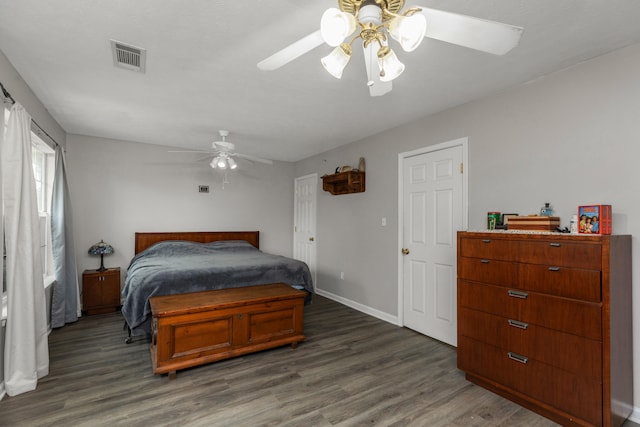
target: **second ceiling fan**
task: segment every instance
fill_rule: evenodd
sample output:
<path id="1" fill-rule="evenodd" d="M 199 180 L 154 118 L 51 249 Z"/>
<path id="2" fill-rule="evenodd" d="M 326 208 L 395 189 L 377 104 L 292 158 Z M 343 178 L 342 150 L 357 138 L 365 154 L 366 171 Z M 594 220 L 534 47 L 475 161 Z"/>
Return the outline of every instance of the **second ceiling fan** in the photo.
<path id="1" fill-rule="evenodd" d="M 352 55 L 352 44 L 361 38 L 367 74 L 367 82 L 371 96 L 382 96 L 392 89 L 392 80 L 399 76 L 405 68 L 389 45 L 389 38 L 396 40 L 404 51 L 411 52 L 419 46 L 424 37 L 430 38 L 497 55 L 503 55 L 518 45 L 524 28 L 502 23 L 424 7 L 411 7 L 403 12 L 404 0 L 338 0 L 339 9 L 330 8 L 325 11 L 320 21 L 320 29 L 291 44 L 257 64 L 259 69 L 269 71 L 277 69 L 304 54 L 325 43 L 334 48 L 330 54 L 321 59 L 321 63 L 330 74 L 337 78 L 341 78 L 342 74 Z"/>
<path id="2" fill-rule="evenodd" d="M 257 162 L 271 165 L 274 161 L 267 159 L 240 153 L 235 151 L 235 144 L 226 140 L 229 134 L 229 130 L 218 130 L 221 140 L 212 141 L 212 149 L 208 150 L 171 150 L 168 152 L 189 153 L 208 153 L 203 159 L 207 159 L 211 158 L 210 166 L 214 169 L 218 169 L 223 171 L 228 170 L 234 170 L 238 166 L 234 158 L 241 158 L 253 162 Z"/>

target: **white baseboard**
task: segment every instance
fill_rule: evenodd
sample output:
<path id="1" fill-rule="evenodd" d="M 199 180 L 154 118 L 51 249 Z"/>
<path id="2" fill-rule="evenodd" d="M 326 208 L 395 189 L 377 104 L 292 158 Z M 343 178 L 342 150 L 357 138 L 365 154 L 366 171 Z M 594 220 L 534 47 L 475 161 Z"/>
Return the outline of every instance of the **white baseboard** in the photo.
<path id="1" fill-rule="evenodd" d="M 640 424 L 640 408 L 638 407 L 634 407 L 633 411 L 628 419 L 629 420 L 635 423 Z"/>
<path id="2" fill-rule="evenodd" d="M 348 299 L 320 289 L 316 289 L 315 292 L 317 294 L 335 301 L 354 309 L 387 322 L 395 325 L 400 326 L 398 321 L 398 317 L 372 308 L 367 306 Z"/>

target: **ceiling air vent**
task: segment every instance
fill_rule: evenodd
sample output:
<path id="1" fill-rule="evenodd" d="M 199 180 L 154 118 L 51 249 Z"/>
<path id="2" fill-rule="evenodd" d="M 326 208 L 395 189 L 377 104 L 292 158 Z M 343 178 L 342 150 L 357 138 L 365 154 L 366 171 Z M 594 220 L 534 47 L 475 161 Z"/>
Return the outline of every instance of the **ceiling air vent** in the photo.
<path id="1" fill-rule="evenodd" d="M 111 40 L 112 53 L 115 66 L 142 73 L 145 73 L 146 53 L 146 49 L 140 48 L 135 46 L 129 45 L 113 40 Z"/>

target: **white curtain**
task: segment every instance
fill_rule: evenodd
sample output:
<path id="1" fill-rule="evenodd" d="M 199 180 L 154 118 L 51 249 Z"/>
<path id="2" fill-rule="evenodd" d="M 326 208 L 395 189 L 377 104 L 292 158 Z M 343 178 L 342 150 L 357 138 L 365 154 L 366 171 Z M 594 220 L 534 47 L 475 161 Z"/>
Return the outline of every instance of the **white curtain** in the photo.
<path id="1" fill-rule="evenodd" d="M 57 328 L 78 320 L 80 309 L 77 269 L 75 256 L 70 197 L 66 176 L 66 167 L 64 153 L 61 147 L 57 146 L 55 152 L 55 173 L 53 187 L 51 211 L 51 225 L 53 260 L 55 271 L 55 282 L 53 290 L 51 312 L 51 328 Z"/>
<path id="2" fill-rule="evenodd" d="M 2 400 L 6 394 L 4 376 L 4 347 L 4 329 L 5 325 L 4 314 L 4 303 L 3 296 L 0 300 L 0 313 L 2 314 L 0 322 L 0 400 Z M 0 119 L 2 120 L 0 123 L 0 214 L 3 214 L 2 199 L 3 201 L 2 170 L 2 153 L 4 145 L 4 140 L 5 134 L 4 130 L 5 106 L 0 103 Z M 0 265 L 0 277 L 4 277 L 5 272 L 4 267 L 4 222 L 2 219 L 3 215 L 0 215 L 0 255 L 2 255 L 3 262 Z M 3 103 L 9 103 L 5 99 Z"/>
<path id="3" fill-rule="evenodd" d="M 46 311 L 42 261 L 40 255 L 39 221 L 35 183 L 32 167 L 31 130 L 31 118 L 21 105 L 16 102 L 11 109 L 5 140 L 2 149 L 2 174 L 6 248 L 7 261 L 6 270 L 8 305 L 5 344 L 4 376 L 6 393 L 11 397 L 35 389 L 39 378 L 48 374 L 49 364 Z"/>

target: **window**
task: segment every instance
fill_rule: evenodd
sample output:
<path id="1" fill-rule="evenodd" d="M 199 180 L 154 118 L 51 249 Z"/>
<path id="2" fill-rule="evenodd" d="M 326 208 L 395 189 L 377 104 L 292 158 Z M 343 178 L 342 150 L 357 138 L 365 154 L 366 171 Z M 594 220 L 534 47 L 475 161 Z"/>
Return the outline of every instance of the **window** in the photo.
<path id="1" fill-rule="evenodd" d="M 55 163 L 55 154 L 54 150 L 35 134 L 31 131 L 32 149 L 32 164 L 36 188 L 37 199 L 40 223 L 40 247 L 43 270 L 45 277 L 53 274 L 53 266 L 51 248 L 50 221 L 51 203 Z"/>

